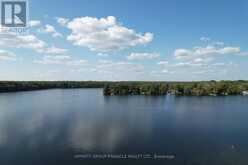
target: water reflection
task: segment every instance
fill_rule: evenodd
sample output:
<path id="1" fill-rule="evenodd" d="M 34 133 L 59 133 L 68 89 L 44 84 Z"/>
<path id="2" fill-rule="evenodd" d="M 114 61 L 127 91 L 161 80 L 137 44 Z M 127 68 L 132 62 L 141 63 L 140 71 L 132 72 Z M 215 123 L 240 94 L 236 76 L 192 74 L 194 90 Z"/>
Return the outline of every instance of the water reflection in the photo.
<path id="1" fill-rule="evenodd" d="M 135 134 L 144 138 L 146 138 L 150 135 L 151 131 L 151 118 L 147 115 L 143 115 L 141 119 L 135 120 L 141 116 L 136 115 L 138 114 L 130 111 L 126 114 L 119 113 L 114 116 L 115 117 L 107 115 L 112 112 L 109 112 L 104 111 L 97 114 L 92 114 L 85 116 L 81 113 L 76 115 L 73 121 L 68 130 L 69 139 L 71 144 L 73 148 L 81 149 L 81 150 L 90 152 L 94 151 L 107 152 L 111 152 L 115 151 L 117 147 L 128 143 L 129 136 Z M 139 129 L 143 127 L 145 129 Z"/>
<path id="2" fill-rule="evenodd" d="M 1 103 L 6 103 L 1 105 L 1 109 L 0 114 L 1 118 L 0 133 L 0 145 L 3 146 L 15 145 L 16 146 L 25 144 L 25 147 L 31 148 L 38 148 L 44 145 L 54 145 L 57 147 L 67 146 L 66 147 L 89 152 L 114 152 L 117 146 L 125 145 L 129 143 L 128 139 L 134 134 L 143 138 L 148 138 L 151 133 L 151 116 L 147 113 L 140 114 L 140 113 L 131 109 L 126 109 L 130 100 L 127 100 L 130 98 L 112 100 L 108 97 L 108 101 L 100 95 L 98 95 L 99 91 L 89 91 L 97 95 L 88 94 L 87 91 L 81 91 L 85 95 L 77 95 L 80 93 L 76 91 L 66 91 L 70 93 L 62 92 L 59 90 L 54 90 L 53 95 L 56 99 L 50 97 L 50 91 L 41 91 L 30 93 L 14 93 L 9 95 L 8 97 L 1 95 Z M 22 107 L 17 105 L 26 100 L 28 103 L 22 104 Z M 117 111 L 121 108 L 125 108 L 127 111 Z M 27 101 L 32 97 L 32 102 Z M 94 101 L 94 104 L 87 104 L 89 103 Z M 78 97 L 71 97 L 72 94 Z M 68 106 L 68 102 L 73 103 Z"/>
<path id="3" fill-rule="evenodd" d="M 246 157 L 248 153 L 248 142 L 247 121 L 248 113 L 247 109 L 248 105 L 247 98 L 238 96 L 234 97 L 178 97 L 126 96 L 104 97 L 100 89 L 77 89 L 73 90 L 50 90 L 0 94 L 0 164 L 6 164 L 11 165 L 20 162 L 24 164 L 31 164 L 39 162 L 41 164 L 54 164 L 54 160 L 62 164 L 74 164 L 73 155 L 77 153 L 164 153 L 176 155 L 176 160 L 173 164 L 216 164 L 233 164 L 232 162 L 243 164 L 248 161 Z"/>

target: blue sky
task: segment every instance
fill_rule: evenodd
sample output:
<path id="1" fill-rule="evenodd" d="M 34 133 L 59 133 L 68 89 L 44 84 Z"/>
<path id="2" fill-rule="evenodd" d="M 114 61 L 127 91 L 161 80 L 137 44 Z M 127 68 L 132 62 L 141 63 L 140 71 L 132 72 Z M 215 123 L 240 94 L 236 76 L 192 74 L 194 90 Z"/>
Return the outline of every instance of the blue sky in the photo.
<path id="1" fill-rule="evenodd" d="M 248 2 L 244 0 L 189 0 L 185 1 L 173 0 L 86 0 L 65 1 L 29 0 L 29 32 L 25 34 L 5 34 L 0 31 L 0 80 L 108 80 L 112 81 L 119 80 L 143 80 L 152 81 L 156 80 L 169 81 L 216 80 L 228 80 L 247 79 L 248 51 L 247 45 L 248 41 Z"/>

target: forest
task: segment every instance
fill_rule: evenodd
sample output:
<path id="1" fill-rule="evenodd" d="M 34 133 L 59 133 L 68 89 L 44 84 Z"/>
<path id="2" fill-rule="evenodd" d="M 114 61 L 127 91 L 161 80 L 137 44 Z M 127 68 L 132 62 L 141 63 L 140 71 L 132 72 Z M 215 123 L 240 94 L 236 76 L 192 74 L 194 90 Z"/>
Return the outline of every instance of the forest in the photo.
<path id="1" fill-rule="evenodd" d="M 211 80 L 213 81 L 184 82 L 156 82 L 134 81 L 111 82 L 109 81 L 0 81 L 0 92 L 5 92 L 28 91 L 32 90 L 53 89 L 59 89 L 82 88 L 103 88 L 103 93 L 105 96 L 120 95 L 165 95 L 188 96 L 216 96 L 239 95 L 248 95 L 248 81 L 241 80 L 237 81 L 217 81 Z"/>
<path id="2" fill-rule="evenodd" d="M 193 82 L 125 82 L 115 83 L 111 85 L 104 86 L 104 95 L 145 95 L 165 95 L 188 96 L 216 96 L 239 95 L 248 95 L 248 81 L 238 80 L 240 81 L 215 81 Z"/>
<path id="3" fill-rule="evenodd" d="M 96 81 L 0 81 L 0 92 L 7 92 L 26 91 L 34 90 L 49 89 L 56 89 L 79 88 L 102 88 L 108 84 L 112 84 L 111 83 Z"/>

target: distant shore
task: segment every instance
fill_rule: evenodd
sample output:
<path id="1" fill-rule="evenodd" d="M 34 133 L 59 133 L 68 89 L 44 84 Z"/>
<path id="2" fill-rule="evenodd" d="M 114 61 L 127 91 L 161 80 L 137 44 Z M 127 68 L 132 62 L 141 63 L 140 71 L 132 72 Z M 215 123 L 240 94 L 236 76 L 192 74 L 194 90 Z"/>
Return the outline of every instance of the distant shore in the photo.
<path id="1" fill-rule="evenodd" d="M 47 89 L 63 89 L 86 88 L 103 88 L 103 93 L 105 96 L 124 95 L 165 95 L 188 96 L 217 96 L 240 95 L 248 95 L 248 81 L 243 80 L 233 81 L 216 81 L 211 81 L 185 82 L 158 82 L 136 81 L 124 81 L 120 82 L 100 81 L 0 81 L 0 92 L 10 92 L 27 91 Z"/>
<path id="2" fill-rule="evenodd" d="M 117 83 L 110 85 L 105 86 L 103 91 L 105 96 L 122 95 L 164 95 L 187 96 L 217 96 L 240 95 L 248 95 L 248 81 L 238 80 L 240 81 L 213 81 L 191 82 L 135 82 Z"/>
<path id="3" fill-rule="evenodd" d="M 28 91 L 38 90 L 49 89 L 64 89 L 83 88 L 103 88 L 109 83 L 101 81 L 0 81 L 0 93 L 3 92 L 9 92 Z"/>

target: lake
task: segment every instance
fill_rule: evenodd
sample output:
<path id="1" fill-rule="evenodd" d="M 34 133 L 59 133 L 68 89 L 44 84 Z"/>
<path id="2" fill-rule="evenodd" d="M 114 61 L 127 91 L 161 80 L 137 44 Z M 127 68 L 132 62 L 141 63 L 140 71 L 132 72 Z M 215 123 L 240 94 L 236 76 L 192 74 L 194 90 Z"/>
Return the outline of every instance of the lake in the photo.
<path id="1" fill-rule="evenodd" d="M 159 163 L 177 165 L 227 165 L 248 164 L 248 97 L 240 96 L 216 97 L 186 97 L 164 96 L 103 96 L 102 89 L 56 89 L 54 90 L 46 90 L 0 94 L 0 165 L 7 165 L 41 165 L 108 164 L 112 163 L 121 164 L 144 164 Z"/>

